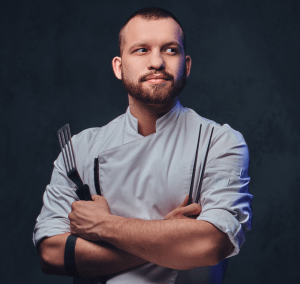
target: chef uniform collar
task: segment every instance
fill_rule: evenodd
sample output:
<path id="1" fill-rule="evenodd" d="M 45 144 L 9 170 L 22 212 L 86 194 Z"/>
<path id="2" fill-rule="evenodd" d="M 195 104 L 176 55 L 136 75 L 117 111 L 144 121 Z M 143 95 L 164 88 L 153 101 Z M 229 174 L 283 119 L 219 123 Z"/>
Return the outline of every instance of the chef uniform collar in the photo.
<path id="1" fill-rule="evenodd" d="M 165 128 L 168 125 L 172 124 L 176 122 L 180 113 L 184 108 L 179 101 L 178 99 L 175 105 L 171 110 L 161 117 L 156 121 L 156 132 L 161 130 Z M 126 122 L 126 126 L 128 133 L 126 134 L 130 134 L 133 135 L 133 132 L 141 137 L 143 137 L 142 135 L 138 133 L 138 119 L 132 115 L 130 111 L 130 107 L 128 106 L 125 116 Z"/>

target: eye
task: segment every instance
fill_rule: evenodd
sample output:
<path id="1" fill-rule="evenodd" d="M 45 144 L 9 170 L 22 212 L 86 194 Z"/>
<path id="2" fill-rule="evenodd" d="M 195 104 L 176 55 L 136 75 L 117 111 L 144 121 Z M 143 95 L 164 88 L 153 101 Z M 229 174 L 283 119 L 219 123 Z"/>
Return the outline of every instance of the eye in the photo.
<path id="1" fill-rule="evenodd" d="M 166 51 L 169 52 L 173 53 L 177 53 L 177 49 L 173 48 L 167 48 Z M 172 51 L 167 51 L 170 50 Z"/>
<path id="2" fill-rule="evenodd" d="M 147 50 L 145 48 L 140 48 L 140 49 L 135 50 L 135 52 L 138 52 L 138 53 L 145 52 L 145 51 L 141 51 L 141 50 Z M 140 51 L 141 51 L 141 52 Z"/>

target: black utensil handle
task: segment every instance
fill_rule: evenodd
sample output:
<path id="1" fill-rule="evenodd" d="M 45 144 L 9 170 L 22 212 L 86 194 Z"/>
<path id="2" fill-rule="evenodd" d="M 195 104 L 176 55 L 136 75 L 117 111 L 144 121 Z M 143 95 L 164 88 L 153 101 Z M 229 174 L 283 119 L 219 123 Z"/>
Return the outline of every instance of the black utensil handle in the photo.
<path id="1" fill-rule="evenodd" d="M 98 158 L 95 158 L 94 161 L 94 181 L 95 187 L 97 194 L 101 196 L 101 191 L 99 177 L 99 163 Z"/>
<path id="2" fill-rule="evenodd" d="M 90 187 L 86 184 L 85 184 L 81 186 L 76 190 L 76 193 L 80 200 L 90 201 L 92 200 L 89 188 Z"/>
<path id="3" fill-rule="evenodd" d="M 78 189 L 79 188 L 83 185 L 83 183 L 76 168 L 75 168 L 71 170 L 67 173 L 67 174 L 70 179 L 74 182 Z"/>

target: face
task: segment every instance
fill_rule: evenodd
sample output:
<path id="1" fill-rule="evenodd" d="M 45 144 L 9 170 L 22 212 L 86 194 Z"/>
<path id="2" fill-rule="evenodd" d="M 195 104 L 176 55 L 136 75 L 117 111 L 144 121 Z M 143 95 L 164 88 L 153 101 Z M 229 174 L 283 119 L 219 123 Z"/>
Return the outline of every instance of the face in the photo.
<path id="1" fill-rule="evenodd" d="M 124 40 L 125 40 L 122 57 L 115 57 L 113 60 L 113 67 L 117 78 L 121 79 L 126 90 L 129 94 L 137 100 L 146 104 L 166 104 L 171 103 L 174 99 L 183 89 L 190 71 L 191 61 L 190 56 L 185 56 L 182 41 L 182 33 L 179 25 L 171 18 L 156 20 L 147 20 L 137 17 L 131 20 L 124 29 Z"/>

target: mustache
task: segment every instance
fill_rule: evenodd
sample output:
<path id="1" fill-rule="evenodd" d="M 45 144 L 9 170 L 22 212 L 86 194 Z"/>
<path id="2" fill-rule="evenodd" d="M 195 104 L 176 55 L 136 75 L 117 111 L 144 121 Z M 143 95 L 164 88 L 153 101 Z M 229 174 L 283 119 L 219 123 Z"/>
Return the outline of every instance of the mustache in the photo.
<path id="1" fill-rule="evenodd" d="M 149 73 L 142 76 L 141 76 L 139 81 L 141 82 L 146 81 L 147 81 L 147 78 L 153 75 L 157 75 L 155 76 L 160 75 L 165 76 L 167 80 L 174 80 L 174 77 L 170 74 L 165 71 L 163 71 L 161 72 Z"/>

